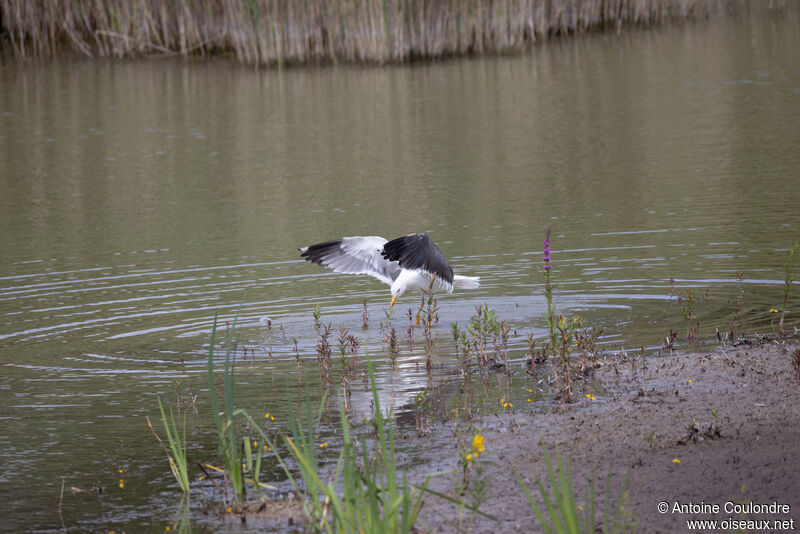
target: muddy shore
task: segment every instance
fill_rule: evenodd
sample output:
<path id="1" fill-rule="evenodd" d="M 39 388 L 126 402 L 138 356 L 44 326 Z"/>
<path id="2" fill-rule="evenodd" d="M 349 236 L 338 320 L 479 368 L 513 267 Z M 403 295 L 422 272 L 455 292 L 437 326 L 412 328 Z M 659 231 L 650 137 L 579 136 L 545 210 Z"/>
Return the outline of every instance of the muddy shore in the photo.
<path id="1" fill-rule="evenodd" d="M 415 449 L 417 460 L 408 473 L 411 482 L 420 485 L 431 473 L 428 488 L 472 503 L 474 491 L 463 491 L 463 472 L 459 451 L 476 431 L 484 437 L 485 450 L 470 468 L 470 488 L 484 481 L 486 490 L 479 509 L 497 520 L 473 514 L 443 499 L 428 494 L 416 525 L 416 532 L 490 533 L 545 532 L 513 475 L 516 470 L 542 506 L 536 476 L 550 489 L 541 443 L 554 455 L 556 448 L 570 461 L 578 505 L 585 506 L 588 483 L 594 471 L 597 490 L 597 521 L 601 521 L 608 474 L 613 505 L 617 503 L 627 477 L 629 483 L 624 506 L 627 531 L 653 533 L 736 531 L 743 520 L 748 532 L 789 532 L 800 529 L 800 400 L 800 390 L 791 361 L 800 344 L 767 343 L 740 347 L 718 347 L 709 352 L 652 356 L 625 366 L 610 356 L 596 371 L 596 379 L 617 385 L 618 394 L 590 400 L 579 394 L 571 405 L 551 400 L 546 414 L 540 409 L 515 409 L 511 414 L 479 416 L 468 422 L 452 420 L 432 425 L 425 435 L 398 434 L 399 450 Z M 302 531 L 303 522 L 296 502 L 273 502 L 247 506 L 233 514 L 220 514 L 223 521 L 243 522 L 259 531 Z M 716 520 L 718 528 L 689 528 L 688 520 Z M 767 510 L 747 509 L 750 502 Z"/>
<path id="2" fill-rule="evenodd" d="M 768 343 L 761 346 L 719 347 L 708 353 L 681 354 L 648 358 L 647 369 L 633 372 L 607 365 L 597 371 L 599 378 L 629 381 L 625 392 L 603 402 L 582 399 L 571 406 L 555 405 L 552 413 L 517 412 L 509 415 L 481 417 L 471 423 L 484 435 L 486 450 L 480 457 L 488 494 L 480 509 L 498 518 L 497 522 L 462 511 L 440 499 L 427 497 L 418 524 L 421 531 L 446 532 L 539 532 L 543 531 L 511 472 L 517 470 L 538 499 L 535 476 L 545 480 L 547 475 L 539 442 L 545 443 L 552 452 L 557 447 L 571 462 L 578 503 L 582 504 L 593 465 L 598 475 L 598 487 L 602 488 L 612 464 L 612 495 L 616 497 L 627 473 L 630 481 L 626 510 L 636 523 L 636 532 L 688 532 L 687 520 L 700 519 L 725 520 L 769 521 L 769 528 L 751 522 L 747 531 L 773 531 L 800 529 L 800 462 L 797 458 L 800 440 L 800 392 L 790 360 L 797 345 Z M 420 444 L 431 461 L 410 474 L 417 483 L 434 470 L 445 474 L 431 479 L 430 487 L 448 494 L 457 491 L 461 479 L 454 425 L 440 424 Z M 734 503 L 749 502 L 789 506 L 776 512 L 746 513 Z M 666 513 L 658 512 L 659 502 L 669 505 Z"/>

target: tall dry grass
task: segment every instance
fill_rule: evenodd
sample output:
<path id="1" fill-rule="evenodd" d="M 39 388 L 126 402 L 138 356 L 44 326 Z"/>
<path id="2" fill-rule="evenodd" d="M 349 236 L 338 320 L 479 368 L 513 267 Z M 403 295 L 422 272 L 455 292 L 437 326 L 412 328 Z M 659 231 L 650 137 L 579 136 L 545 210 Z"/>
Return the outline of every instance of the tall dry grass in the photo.
<path id="1" fill-rule="evenodd" d="M 653 24 L 668 19 L 707 14 L 714 4 L 711 0 L 170 0 L 0 0 L 0 25 L 3 46 L 10 46 L 17 58 L 51 55 L 67 47 L 88 56 L 127 57 L 150 54 L 187 55 L 231 54 L 244 63 L 261 66 L 322 62 L 399 62 L 419 58 L 518 51 L 542 38 L 610 27 L 616 29 L 629 24 Z"/>

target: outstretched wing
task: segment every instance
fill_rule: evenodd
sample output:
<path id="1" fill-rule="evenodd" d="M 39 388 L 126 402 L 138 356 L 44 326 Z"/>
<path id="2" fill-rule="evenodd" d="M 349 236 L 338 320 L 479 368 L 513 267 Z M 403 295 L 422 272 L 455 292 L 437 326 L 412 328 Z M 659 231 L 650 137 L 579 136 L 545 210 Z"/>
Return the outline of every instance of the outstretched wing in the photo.
<path id="1" fill-rule="evenodd" d="M 384 258 L 381 253 L 388 240 L 377 236 L 354 236 L 317 244 L 301 248 L 301 256 L 310 262 L 324 266 L 338 273 L 357 274 L 366 274 L 372 276 L 385 283 L 391 285 L 401 269 L 397 262 Z"/>
<path id="2" fill-rule="evenodd" d="M 406 236 L 395 239 L 384 244 L 382 254 L 384 259 L 398 262 L 401 267 L 407 269 L 420 269 L 435 275 L 448 284 L 452 285 L 454 280 L 453 271 L 447 260 L 431 239 L 424 234 L 411 234 Z"/>

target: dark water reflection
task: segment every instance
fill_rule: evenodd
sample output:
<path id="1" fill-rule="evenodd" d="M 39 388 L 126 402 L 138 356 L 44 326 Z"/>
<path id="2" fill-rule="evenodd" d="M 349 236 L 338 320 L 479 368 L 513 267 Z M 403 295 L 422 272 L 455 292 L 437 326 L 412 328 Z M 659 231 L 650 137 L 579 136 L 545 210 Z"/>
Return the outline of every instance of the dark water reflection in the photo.
<path id="1" fill-rule="evenodd" d="M 61 482 L 88 490 L 98 481 L 107 489 L 100 498 L 90 491 L 64 496 L 64 522 L 77 530 L 162 529 L 177 500 L 163 457 L 143 419 L 157 414 L 156 394 L 172 402 L 199 394 L 191 444 L 199 459 L 213 459 L 214 441 L 205 412 L 205 354 L 215 311 L 229 322 L 242 302 L 239 340 L 258 360 L 240 373 L 239 400 L 249 411 L 274 413 L 284 423 L 302 394 L 296 384 L 294 338 L 307 368 L 303 380 L 317 391 L 312 307 L 319 303 L 325 320 L 356 333 L 378 362 L 382 402 L 408 407 L 426 383 L 421 333 L 412 355 L 405 344 L 398 371 L 387 370 L 378 325 L 389 297 L 388 288 L 368 279 L 331 275 L 298 260 L 296 247 L 343 235 L 397 235 L 424 230 L 436 240 L 459 273 L 482 276 L 481 289 L 441 298 L 437 378 L 448 381 L 454 375 L 448 323 L 465 324 L 477 305 L 487 304 L 519 334 L 510 340 L 512 359 L 522 360 L 528 332 L 542 339 L 545 325 L 540 252 L 545 227 L 552 227 L 558 311 L 586 316 L 606 330 L 602 341 L 610 350 L 655 348 L 670 329 L 685 330 L 677 297 L 693 289 L 702 336 L 728 329 L 742 271 L 747 330 L 772 330 L 770 308 L 780 305 L 787 247 L 798 237 L 800 76 L 797 8 L 776 14 L 754 12 L 685 26 L 550 42 L 523 56 L 374 69 L 345 67 L 260 73 L 226 63 L 72 61 L 0 65 L 0 329 L 2 418 L 0 500 L 10 530 L 59 529 L 57 506 Z M 371 329 L 360 330 L 363 299 L 367 299 Z M 511 398 L 524 400 L 524 379 L 512 384 Z M 356 410 L 368 408 L 369 394 L 354 392 Z M 400 310 L 416 305 L 415 297 L 405 297 Z M 398 332 L 405 333 L 406 319 L 397 317 Z"/>

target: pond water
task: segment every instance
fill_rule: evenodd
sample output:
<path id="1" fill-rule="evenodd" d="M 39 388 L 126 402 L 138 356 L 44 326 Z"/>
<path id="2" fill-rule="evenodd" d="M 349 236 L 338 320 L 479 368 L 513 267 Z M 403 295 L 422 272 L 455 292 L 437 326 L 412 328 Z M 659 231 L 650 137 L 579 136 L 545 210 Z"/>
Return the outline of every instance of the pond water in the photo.
<path id="1" fill-rule="evenodd" d="M 738 273 L 743 273 L 740 330 L 775 332 L 773 309 L 781 306 L 787 249 L 800 235 L 800 54 L 800 10 L 792 3 L 779 13 L 757 10 L 686 24 L 547 42 L 523 55 L 377 68 L 346 67 L 259 72 L 228 62 L 62 60 L 0 65 L 0 415 L 0 506 L 7 531 L 91 530 L 163 531 L 180 498 L 162 452 L 146 425 L 145 414 L 158 421 L 157 395 L 171 405 L 198 395 L 189 443 L 193 458 L 213 462 L 217 456 L 207 405 L 206 355 L 215 312 L 228 324 L 239 309 L 238 348 L 252 359 L 238 370 L 238 404 L 258 416 L 270 411 L 281 429 L 305 393 L 298 381 L 294 339 L 312 401 L 319 397 L 313 306 L 331 326 L 334 355 L 340 326 L 356 335 L 375 363 L 382 402 L 404 412 L 431 383 L 424 370 L 424 340 L 417 330 L 413 352 L 408 348 L 406 310 L 419 304 L 417 295 L 402 296 L 394 323 L 402 341 L 398 367 L 390 370 L 379 324 L 389 303 L 389 288 L 370 278 L 334 274 L 300 260 L 297 247 L 349 235 L 397 236 L 424 231 L 437 242 L 457 273 L 481 277 L 481 287 L 440 298 L 433 383 L 451 380 L 455 363 L 449 323 L 464 325 L 483 303 L 511 326 L 510 356 L 517 373 L 505 395 L 524 400 L 526 336 L 544 340 L 546 327 L 541 252 L 546 227 L 552 228 L 556 310 L 566 315 L 579 314 L 605 330 L 600 341 L 608 351 L 647 349 L 652 354 L 672 328 L 682 340 L 686 327 L 677 298 L 693 290 L 701 337 L 729 330 L 739 294 Z M 360 384 L 353 392 L 354 411 L 369 410 L 369 395 Z M 787 307 L 790 330 L 800 318 L 796 287 Z M 370 327 L 361 329 L 365 300 Z M 67 488 L 58 514 L 62 480 Z"/>

